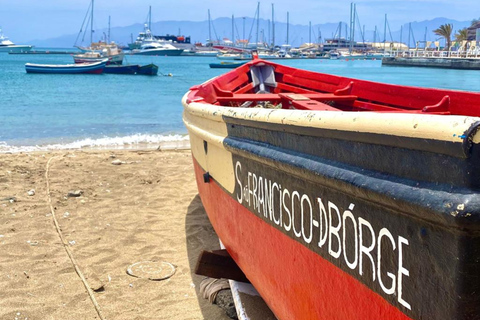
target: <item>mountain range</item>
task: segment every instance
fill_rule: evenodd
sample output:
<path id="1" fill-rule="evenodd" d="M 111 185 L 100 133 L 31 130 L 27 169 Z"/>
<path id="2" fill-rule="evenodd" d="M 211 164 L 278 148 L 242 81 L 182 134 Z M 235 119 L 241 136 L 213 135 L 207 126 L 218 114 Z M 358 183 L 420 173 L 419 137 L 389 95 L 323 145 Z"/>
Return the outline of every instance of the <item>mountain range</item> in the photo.
<path id="1" fill-rule="evenodd" d="M 257 39 L 257 22 L 252 18 L 235 18 L 233 25 L 231 18 L 224 17 L 212 20 L 209 27 L 209 21 L 194 22 L 190 21 L 160 21 L 152 23 L 151 28 L 154 35 L 181 35 L 190 36 L 192 43 L 199 42 L 205 43 L 210 33 L 212 40 L 227 38 L 231 40 L 233 31 L 235 39 L 247 39 L 254 43 Z M 365 40 L 371 42 L 376 38 L 376 42 L 389 41 L 401 41 L 406 43 L 410 36 L 410 46 L 415 46 L 415 41 L 437 41 L 440 37 L 434 34 L 433 30 L 446 23 L 452 23 L 455 31 L 470 26 L 471 21 L 459 21 L 446 18 L 437 18 L 418 22 L 405 23 L 399 30 L 390 30 L 388 24 L 376 27 L 377 31 L 373 30 L 365 30 L 363 38 L 361 29 L 357 26 L 355 30 L 355 41 Z M 306 42 L 318 42 L 329 38 L 338 37 L 340 29 L 340 23 L 328 23 L 311 25 L 289 24 L 287 29 L 287 24 L 283 22 L 275 22 L 275 44 L 280 45 L 288 42 L 293 46 L 298 46 Z M 90 31 L 86 30 L 87 34 L 83 32 L 78 34 L 69 34 L 43 39 L 34 39 L 28 42 L 38 47 L 59 47 L 66 48 L 75 45 L 88 45 L 90 38 Z M 144 25 L 139 23 L 127 26 L 110 28 L 111 39 L 120 44 L 126 45 L 134 40 L 140 31 L 144 30 Z M 269 20 L 260 19 L 258 25 L 258 40 L 270 43 L 272 42 L 272 28 Z M 108 33 L 108 29 L 99 29 L 94 31 L 94 41 L 104 39 Z M 341 22 L 341 37 L 348 38 L 348 26 L 346 22 Z M 385 29 L 387 30 L 385 38 Z"/>

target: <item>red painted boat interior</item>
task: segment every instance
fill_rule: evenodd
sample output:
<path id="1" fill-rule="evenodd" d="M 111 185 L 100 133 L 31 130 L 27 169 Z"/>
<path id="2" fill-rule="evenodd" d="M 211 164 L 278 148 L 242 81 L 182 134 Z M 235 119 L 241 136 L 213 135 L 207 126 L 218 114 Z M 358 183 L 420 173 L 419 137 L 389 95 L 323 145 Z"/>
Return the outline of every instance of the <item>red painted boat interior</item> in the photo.
<path id="1" fill-rule="evenodd" d="M 210 221 L 230 254 L 260 293 L 274 313 L 280 319 L 300 319 L 297 315 L 302 315 L 301 319 L 358 320 L 406 320 L 411 319 L 366 286 L 298 242 L 291 239 L 253 214 L 229 195 L 213 180 L 205 184 L 203 177 L 204 171 L 194 159 L 197 183 L 204 207 L 209 214 Z"/>
<path id="2" fill-rule="evenodd" d="M 480 116 L 480 94 L 476 93 L 392 85 L 360 80 L 296 69 L 266 61 L 256 59 L 213 80 L 201 85 L 192 87 L 187 100 L 232 107 L 245 106 L 245 102 L 267 101 L 275 107 L 286 109 L 315 110 L 348 111 L 401 112 L 453 115 Z M 258 93 L 259 89 L 252 80 L 251 67 L 270 66 L 274 68 L 275 86 L 267 86 L 267 92 Z"/>

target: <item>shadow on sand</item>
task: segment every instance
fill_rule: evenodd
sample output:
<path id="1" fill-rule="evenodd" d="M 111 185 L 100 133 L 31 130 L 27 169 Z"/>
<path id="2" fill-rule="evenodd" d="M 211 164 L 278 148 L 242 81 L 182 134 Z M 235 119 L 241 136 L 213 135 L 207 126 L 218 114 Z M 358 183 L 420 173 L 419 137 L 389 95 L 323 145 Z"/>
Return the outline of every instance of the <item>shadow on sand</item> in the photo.
<path id="1" fill-rule="evenodd" d="M 200 283 L 205 277 L 194 274 L 194 272 L 198 257 L 203 250 L 215 250 L 220 249 L 219 240 L 208 218 L 203 206 L 199 195 L 197 194 L 193 199 L 189 205 L 185 220 L 186 242 L 189 263 L 192 281 L 195 285 L 195 289 L 197 297 L 204 319 L 231 319 L 225 315 L 224 311 L 215 305 L 210 304 L 207 300 L 203 298 L 199 290 L 200 286 Z"/>

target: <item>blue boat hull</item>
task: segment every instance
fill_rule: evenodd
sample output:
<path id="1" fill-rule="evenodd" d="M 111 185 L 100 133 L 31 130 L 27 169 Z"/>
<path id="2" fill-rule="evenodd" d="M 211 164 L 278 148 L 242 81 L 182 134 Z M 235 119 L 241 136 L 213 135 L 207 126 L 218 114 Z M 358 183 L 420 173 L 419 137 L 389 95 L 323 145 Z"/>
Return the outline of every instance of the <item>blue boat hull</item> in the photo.
<path id="1" fill-rule="evenodd" d="M 101 74 L 104 70 L 107 61 L 103 61 L 103 62 L 91 64 L 81 65 L 47 65 L 33 64 L 27 63 L 25 66 L 27 73 L 32 73 L 55 74 Z"/>
<path id="2" fill-rule="evenodd" d="M 235 68 L 240 66 L 246 63 L 247 62 L 233 62 L 229 63 L 213 63 L 209 64 L 210 68 Z"/>
<path id="3" fill-rule="evenodd" d="M 107 65 L 104 70 L 104 73 L 115 74 L 137 74 L 138 71 L 140 67 L 139 65 Z"/>

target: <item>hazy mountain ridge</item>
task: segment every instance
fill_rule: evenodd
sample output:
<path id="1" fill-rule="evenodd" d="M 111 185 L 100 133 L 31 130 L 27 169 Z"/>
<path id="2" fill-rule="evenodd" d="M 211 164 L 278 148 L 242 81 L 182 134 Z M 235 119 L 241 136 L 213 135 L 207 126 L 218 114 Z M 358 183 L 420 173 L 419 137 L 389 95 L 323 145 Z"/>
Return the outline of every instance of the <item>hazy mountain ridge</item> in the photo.
<path id="1" fill-rule="evenodd" d="M 208 21 L 195 22 L 191 21 L 159 21 L 152 24 L 152 32 L 156 35 L 162 35 L 169 34 L 190 36 L 192 42 L 205 42 L 209 37 Z M 296 46 L 308 41 L 318 42 L 320 33 L 322 40 L 338 35 L 339 23 L 313 24 L 310 35 L 308 25 L 289 25 L 288 40 L 289 44 Z M 413 47 L 413 41 L 424 41 L 426 28 L 426 41 L 434 41 L 440 37 L 434 35 L 433 30 L 446 23 L 452 23 L 455 31 L 470 26 L 471 21 L 459 21 L 440 17 L 430 20 L 411 22 L 412 33 L 410 37 L 410 43 Z M 257 40 L 256 23 L 252 18 L 235 18 L 234 31 L 236 40 L 244 37 L 252 42 Z M 129 44 L 145 26 L 140 23 L 128 26 L 111 28 L 111 39 L 121 44 Z M 69 34 L 45 39 L 37 39 L 27 42 L 38 47 L 70 47 L 74 45 L 78 34 Z M 221 17 L 211 21 L 211 36 L 213 40 L 227 38 L 232 39 L 232 18 Z M 287 24 L 283 22 L 275 22 L 275 43 L 279 45 L 287 42 Z M 402 25 L 403 31 L 397 30 L 387 30 L 386 40 L 391 41 L 390 32 L 394 41 L 399 41 L 401 34 L 403 43 L 408 41 L 409 22 Z M 258 41 L 272 42 L 269 27 L 269 20 L 260 19 Z M 94 32 L 94 42 L 104 38 L 107 33 L 107 29 L 99 29 Z M 380 42 L 384 40 L 384 25 L 377 27 L 376 41 Z M 365 30 L 365 41 L 374 41 L 374 30 Z M 88 45 L 90 38 L 88 30 L 86 36 L 80 35 L 78 45 L 82 44 L 80 40 L 84 38 L 83 45 Z M 355 41 L 362 41 L 360 29 L 358 26 L 355 32 Z M 347 37 L 347 23 L 342 22 L 342 37 Z"/>

